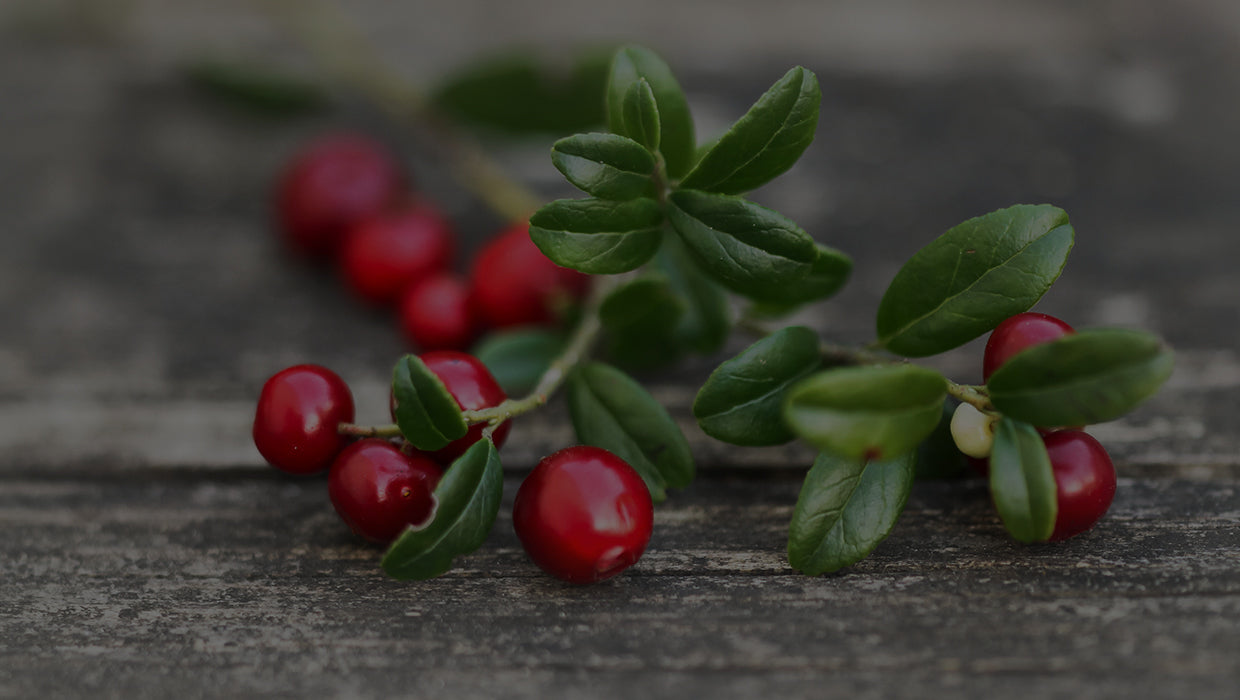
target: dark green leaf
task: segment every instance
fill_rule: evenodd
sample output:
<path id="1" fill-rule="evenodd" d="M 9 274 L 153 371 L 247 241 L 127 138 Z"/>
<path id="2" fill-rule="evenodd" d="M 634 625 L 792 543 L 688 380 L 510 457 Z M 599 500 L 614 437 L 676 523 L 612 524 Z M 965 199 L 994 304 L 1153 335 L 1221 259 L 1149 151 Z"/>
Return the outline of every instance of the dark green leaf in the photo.
<path id="1" fill-rule="evenodd" d="M 624 98 L 623 109 L 624 130 L 634 140 L 652 151 L 657 151 L 660 145 L 661 127 L 657 103 L 652 89 L 645 79 L 641 78 L 631 84 Z"/>
<path id="2" fill-rule="evenodd" d="M 723 362 L 710 376 L 699 391 L 693 405 L 693 413 L 703 431 L 712 437 L 732 444 L 760 446 L 782 444 L 796 437 L 784 422 L 782 410 L 787 393 L 797 382 L 820 368 L 822 364 L 817 334 L 805 327 L 794 326 L 782 329 L 754 343 L 735 357 Z"/>
<path id="3" fill-rule="evenodd" d="M 850 458 L 875 460 L 892 458 L 914 449 L 939 423 L 946 392 L 946 382 L 942 375 L 928 368 L 904 364 L 837 368 L 815 374 L 797 384 L 789 393 L 784 412 L 786 422 L 797 435 L 818 447 Z"/>
<path id="4" fill-rule="evenodd" d="M 1023 543 L 1047 541 L 1053 532 L 1057 515 L 1056 485 L 1049 457 L 1041 436 L 1033 426 L 1003 417 L 997 424 L 994 444 L 990 458 L 989 478 L 992 497 L 1004 525 L 1013 538 Z"/>
<path id="5" fill-rule="evenodd" d="M 823 453 L 815 461 L 802 486 L 789 528 L 788 555 L 790 566 L 804 574 L 815 575 L 833 572 L 862 560 L 889 534 L 905 506 L 914 478 L 913 454 L 909 453 L 887 461 L 860 461 Z"/>
<path id="6" fill-rule="evenodd" d="M 899 271 L 881 300 L 876 321 L 879 340 L 889 351 L 909 357 L 929 356 L 957 347 L 989 331 L 1004 319 L 1030 309 L 1059 277 L 1073 244 L 1074 236 L 1065 211 L 1049 205 L 1016 205 L 958 224 L 915 254 Z"/>
<path id="7" fill-rule="evenodd" d="M 382 567 L 387 574 L 398 579 L 426 580 L 441 575 L 449 570 L 455 557 L 472 552 L 482 545 L 492 528 L 500 506 L 503 487 L 502 467 L 495 447 L 488 438 L 475 443 L 445 471 L 433 494 L 435 505 L 431 521 L 420 527 L 407 529 L 390 547 L 382 560 Z"/>
<path id="8" fill-rule="evenodd" d="M 319 111 L 329 103 L 330 97 L 321 87 L 301 78 L 277 72 L 267 67 L 232 62 L 202 61 L 185 67 L 185 74 L 191 83 L 217 97 L 228 100 L 240 106 L 275 115 L 290 116 Z"/>
<path id="9" fill-rule="evenodd" d="M 681 189 L 671 195 L 668 218 L 701 267 L 726 288 L 755 300 L 779 300 L 781 288 L 798 283 L 810 273 L 817 254 L 813 239 L 793 222 L 777 212 L 739 198 Z"/>
<path id="10" fill-rule="evenodd" d="M 531 390 L 556 356 L 563 350 L 565 340 L 561 333 L 537 328 L 527 328 L 491 334 L 472 350 L 472 354 L 485 365 L 508 395 L 519 396 Z"/>
<path id="11" fill-rule="evenodd" d="M 644 478 L 656 502 L 665 499 L 664 487 L 680 488 L 690 484 L 694 474 L 694 465 L 689 446 L 679 428 L 664 408 L 639 384 L 623 372 L 602 363 L 589 363 L 578 368 L 569 379 L 567 392 L 570 413 L 578 439 L 584 443 L 609 450 L 633 467 Z"/>
<path id="12" fill-rule="evenodd" d="M 850 258 L 839 251 L 829 247 L 816 244 L 816 255 L 809 274 L 797 281 L 772 290 L 772 294 L 763 301 L 755 304 L 755 312 L 763 316 L 776 317 L 787 315 L 804 304 L 824 299 L 836 293 L 846 283 L 852 268 L 852 262 Z"/>
<path id="13" fill-rule="evenodd" d="M 395 366 L 393 381 L 393 395 L 396 403 L 395 417 L 403 437 L 419 449 L 426 450 L 436 450 L 465 435 L 468 430 L 468 425 L 462 415 L 459 405 L 446 388 L 441 380 L 415 355 L 410 354 L 401 358 Z"/>
<path id="14" fill-rule="evenodd" d="M 654 94 L 660 125 L 660 151 L 663 155 L 669 177 L 681 177 L 687 170 L 693 158 L 695 146 L 694 127 L 686 98 L 667 64 L 654 52 L 640 46 L 627 46 L 617 51 L 613 59 L 607 90 L 608 123 L 612 132 L 632 137 L 624 118 L 624 101 L 633 83 L 645 78 Z"/>
<path id="15" fill-rule="evenodd" d="M 612 291 L 600 305 L 599 316 L 606 332 L 608 356 L 618 363 L 632 367 L 649 368 L 674 362 L 684 353 L 676 338 L 677 325 L 685 309 L 685 303 L 672 289 L 666 277 L 656 274 L 650 274 L 629 281 Z"/>
<path id="16" fill-rule="evenodd" d="M 992 402 L 999 411 L 1015 419 L 1042 426 L 1088 425 L 1118 418 L 1154 394 L 1170 376 L 1174 362 L 1173 352 L 1155 336 L 1136 330 L 1098 329 L 1082 331 L 1026 350 L 1011 358 L 992 375 L 987 385 Z"/>
<path id="17" fill-rule="evenodd" d="M 553 165 L 574 185 L 586 192 L 602 199 L 623 200 L 653 196 L 656 192 L 651 176 L 655 167 L 655 157 L 644 147 L 634 140 L 613 134 L 590 133 L 572 136 L 557 141 L 552 148 Z"/>
<path id="18" fill-rule="evenodd" d="M 815 74 L 801 67 L 795 67 L 769 89 L 697 164 L 681 183 L 684 188 L 731 194 L 746 192 L 764 184 L 789 169 L 813 140 L 819 114 L 821 92 Z"/>
<path id="19" fill-rule="evenodd" d="M 678 322 L 675 332 L 678 344 L 700 354 L 711 354 L 721 349 L 726 341 L 731 327 L 731 311 L 726 293 L 718 284 L 702 273 L 691 255 L 677 236 L 665 236 L 662 246 L 655 259 L 656 267 L 667 276 L 669 283 L 686 307 Z"/>
<path id="20" fill-rule="evenodd" d="M 652 258 L 661 244 L 663 215 L 660 205 L 652 199 L 642 198 L 621 202 L 596 199 L 556 200 L 543 207 L 530 218 L 530 234 L 533 241 L 546 256 L 558 265 L 590 274 L 615 274 L 635 269 Z"/>
<path id="21" fill-rule="evenodd" d="M 546 133 L 562 135 L 598 127 L 606 122 L 605 97 L 611 59 L 610 52 L 591 51 L 582 55 L 569 67 L 528 54 L 512 54 L 488 57 L 466 68 L 437 88 L 431 98 L 437 107 L 458 121 L 512 133 Z"/>
<path id="22" fill-rule="evenodd" d="M 950 479 L 958 477 L 966 473 L 969 465 L 967 458 L 956 446 L 950 427 L 951 420 L 958 403 L 949 400 L 944 403 L 940 420 L 934 431 L 919 444 L 916 451 L 916 478 L 921 479 Z"/>

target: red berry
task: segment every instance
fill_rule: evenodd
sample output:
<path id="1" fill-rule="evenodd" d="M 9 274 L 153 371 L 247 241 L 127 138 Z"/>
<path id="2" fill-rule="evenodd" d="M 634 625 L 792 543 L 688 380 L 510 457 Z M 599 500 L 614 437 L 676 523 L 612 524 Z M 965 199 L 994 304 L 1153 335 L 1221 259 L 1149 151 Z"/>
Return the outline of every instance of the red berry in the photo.
<path id="1" fill-rule="evenodd" d="M 1049 433 L 1043 437 L 1048 453 L 1056 483 L 1058 510 L 1055 526 L 1050 541 L 1066 539 L 1091 528 L 1108 510 L 1116 490 L 1116 473 L 1108 454 L 1101 444 L 1089 434 L 1076 430 L 1067 429 Z"/>
<path id="2" fill-rule="evenodd" d="M 1044 314 L 1032 312 L 1027 312 L 1010 317 L 999 324 L 991 334 L 986 346 L 983 359 L 983 381 L 988 381 L 993 372 L 1019 352 L 1036 345 L 1052 341 L 1075 331 L 1070 325 L 1054 317 Z"/>
<path id="3" fill-rule="evenodd" d="M 326 257 L 335 252 L 347 228 L 359 220 L 383 210 L 394 204 L 404 190 L 404 179 L 397 165 L 380 145 L 366 137 L 350 134 L 337 134 L 320 138 L 299 152 L 288 165 L 277 183 L 277 215 L 280 228 L 287 242 L 294 250 L 316 257 Z"/>
<path id="4" fill-rule="evenodd" d="M 425 277 L 448 268 L 454 253 L 455 241 L 450 223 L 436 210 L 427 204 L 416 203 L 396 210 L 386 211 L 360 221 L 347 232 L 341 253 L 341 269 L 350 288 L 363 299 L 373 304 L 388 304 L 396 301 L 405 288 Z"/>
<path id="5" fill-rule="evenodd" d="M 461 350 L 467 347 L 474 338 L 476 329 L 466 280 L 456 275 L 447 272 L 427 277 L 409 286 L 401 296 L 399 311 L 400 324 L 407 338 L 417 347 L 424 350 L 437 350 L 442 349 Z"/>
<path id="6" fill-rule="evenodd" d="M 340 423 L 354 421 L 354 404 L 350 390 L 343 380 L 332 371 L 320 366 L 307 364 L 287 368 L 268 379 L 261 390 L 253 426 L 253 439 L 260 453 L 273 466 L 283 471 L 296 474 L 311 474 L 327 468 L 346 443 L 345 437 L 339 434 L 337 428 Z"/>
<path id="7" fill-rule="evenodd" d="M 462 352 L 444 350 L 423 353 L 418 356 L 431 372 L 438 376 L 461 408 L 467 410 L 474 410 L 496 406 L 507 399 L 507 395 L 487 368 L 477 358 Z M 481 438 L 485 424 L 476 424 L 470 427 L 467 434 L 439 450 L 427 454 L 440 464 L 449 464 Z M 497 448 L 503 445 L 510 429 L 511 421 L 506 421 L 493 431 L 492 440 Z"/>
<path id="8" fill-rule="evenodd" d="M 545 257 L 529 237 L 527 224 L 518 224 L 503 231 L 480 250 L 475 259 L 469 276 L 471 297 L 479 318 L 490 327 L 499 328 L 521 325 L 554 323 L 558 305 L 582 295 L 588 285 L 588 277 L 576 271 L 558 266 Z"/>
<path id="9" fill-rule="evenodd" d="M 515 500 L 513 514 L 514 528 L 526 552 L 537 565 L 552 575 L 569 582 L 583 584 L 610 578 L 632 565 L 641 557 L 651 537 L 653 522 L 653 506 L 648 488 L 634 469 L 614 454 L 598 447 L 576 446 L 561 450 L 543 459 L 522 483 Z"/>
<path id="10" fill-rule="evenodd" d="M 329 496 L 337 512 L 356 534 L 372 541 L 386 543 L 396 538 L 409 526 L 423 525 L 433 514 L 435 502 L 432 494 L 442 474 L 437 464 L 422 456 L 404 454 L 390 442 L 372 437 L 353 444 L 340 453 L 332 464 L 328 482 Z"/>

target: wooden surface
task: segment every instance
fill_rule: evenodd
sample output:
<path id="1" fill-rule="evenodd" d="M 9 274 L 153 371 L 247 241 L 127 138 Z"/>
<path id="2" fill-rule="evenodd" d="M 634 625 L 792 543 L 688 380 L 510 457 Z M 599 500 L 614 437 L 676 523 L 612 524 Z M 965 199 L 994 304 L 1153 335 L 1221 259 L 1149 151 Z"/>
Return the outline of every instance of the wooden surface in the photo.
<path id="1" fill-rule="evenodd" d="M 716 43 L 736 8 L 722 7 L 702 34 L 668 50 L 707 133 L 732 119 L 793 62 L 815 69 L 825 88 L 820 134 L 801 165 L 756 198 L 789 213 L 817 238 L 854 256 L 857 274 L 843 294 L 799 319 L 842 341 L 869 341 L 877 299 L 903 259 L 954 222 L 1019 201 L 1051 201 L 1068 209 L 1079 237 L 1066 273 L 1039 308 L 1080 325 L 1133 325 L 1159 332 L 1177 349 L 1177 371 L 1161 395 L 1122 420 L 1092 429 L 1114 455 L 1122 479 L 1111 514 L 1091 533 L 1059 545 L 1023 547 L 1004 537 L 980 480 L 918 483 L 902 521 L 871 558 L 841 574 L 810 579 L 790 571 L 783 554 L 788 519 L 810 452 L 804 447 L 740 450 L 706 440 L 687 414 L 695 385 L 720 358 L 704 358 L 647 381 L 684 425 L 699 463 L 699 480 L 659 508 L 650 552 L 627 574 L 600 586 L 573 588 L 544 576 L 524 558 L 510 526 L 510 503 L 524 469 L 572 439 L 560 406 L 520 422 L 502 456 L 510 472 L 499 522 L 486 545 L 441 580 L 412 584 L 387 580 L 376 566 L 381 551 L 357 542 L 331 512 L 322 478 L 288 479 L 263 466 L 247 435 L 258 386 L 279 367 L 308 360 L 333 366 L 353 385 L 362 421 L 384 419 L 387 372 L 404 348 L 389 319 L 350 300 L 329 270 L 310 270 L 283 256 L 267 227 L 269 182 L 287 153 L 311 134 L 342 125 L 374 132 L 410 158 L 419 181 L 458 221 L 466 253 L 497 224 L 425 162 L 413 141 L 360 104 L 296 123 L 254 119 L 200 97 L 177 78 L 183 56 L 224 46 L 280 61 L 297 54 L 268 29 L 184 1 L 185 14 L 144 6 L 129 25 L 71 29 L 33 14 L 0 26 L 0 521 L 0 698 L 103 697 L 924 697 L 940 692 L 958 696 L 1234 698 L 1240 679 L 1240 311 L 1240 209 L 1234 191 L 1240 164 L 1240 55 L 1231 5 L 1200 0 L 1168 10 L 1155 2 L 1037 9 L 1044 4 L 944 2 L 938 25 L 910 6 L 892 14 L 814 6 L 813 22 L 795 22 L 795 2 L 731 54 Z M 428 31 L 385 3 L 357 5 L 374 38 L 414 74 L 437 75 L 436 51 L 453 61 L 498 39 L 482 30 L 465 48 L 399 39 Z M 441 32 L 505 21 L 525 40 L 552 41 L 553 18 L 573 5 L 545 0 L 527 18 L 471 16 L 468 2 L 445 11 Z M 495 151 L 505 164 L 548 197 L 563 195 L 542 143 Z M 934 361 L 958 380 L 977 380 L 978 342 Z M 615 29 L 663 47 L 674 30 L 634 19 Z M 781 44 L 774 26 L 797 34 Z"/>

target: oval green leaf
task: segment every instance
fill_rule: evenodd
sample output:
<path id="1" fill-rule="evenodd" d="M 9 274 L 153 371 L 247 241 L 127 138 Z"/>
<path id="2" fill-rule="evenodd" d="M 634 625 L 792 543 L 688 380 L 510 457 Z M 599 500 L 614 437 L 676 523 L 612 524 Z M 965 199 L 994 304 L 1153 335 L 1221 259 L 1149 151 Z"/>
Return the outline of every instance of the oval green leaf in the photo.
<path id="1" fill-rule="evenodd" d="M 665 487 L 681 488 L 691 483 L 694 473 L 694 464 L 690 448 L 680 429 L 664 408 L 639 384 L 623 372 L 607 365 L 595 362 L 580 366 L 568 380 L 567 392 L 570 415 L 579 441 L 609 450 L 633 467 L 643 478 L 657 502 L 665 498 Z"/>
<path id="2" fill-rule="evenodd" d="M 813 375 L 797 384 L 789 393 L 784 408 L 784 417 L 790 428 L 800 437 L 821 449 L 855 459 L 881 460 L 893 458 L 914 449 L 938 425 L 946 392 L 946 380 L 937 372 L 913 364 L 833 368 Z"/>
<path id="3" fill-rule="evenodd" d="M 780 330 L 754 343 L 737 355 L 719 365 L 699 390 L 693 405 L 693 413 L 704 433 L 714 438 L 736 445 L 757 446 L 778 445 L 792 440 L 795 435 L 784 422 L 781 410 L 788 392 L 792 386 L 821 367 L 818 335 L 804 326 L 792 326 Z"/>
<path id="4" fill-rule="evenodd" d="M 726 292 L 716 283 L 702 272 L 684 245 L 677 236 L 665 236 L 660 250 L 655 259 L 655 265 L 667 277 L 669 284 L 685 305 L 675 332 L 678 343 L 699 354 L 710 354 L 719 351 L 727 340 L 731 327 L 731 309 Z"/>
<path id="5" fill-rule="evenodd" d="M 562 350 L 565 343 L 563 335 L 553 331 L 536 328 L 529 328 L 495 333 L 488 336 L 472 350 L 472 354 L 486 366 L 506 393 L 511 396 L 519 396 L 533 389 L 539 379 Z"/>
<path id="6" fill-rule="evenodd" d="M 618 50 L 614 55 L 607 87 L 606 100 L 609 127 L 613 133 L 633 137 L 624 119 L 624 100 L 633 83 L 643 79 L 649 84 L 656 102 L 660 126 L 659 149 L 665 160 L 668 175 L 673 178 L 681 177 L 688 169 L 693 158 L 695 146 L 694 127 L 686 98 L 667 64 L 654 52 L 639 46 L 627 46 Z"/>
<path id="7" fill-rule="evenodd" d="M 671 194 L 668 218 L 701 267 L 724 287 L 752 299 L 778 301 L 783 287 L 797 283 L 809 274 L 817 257 L 814 240 L 793 222 L 777 212 L 739 198 L 690 190 L 681 190 Z"/>
<path id="8" fill-rule="evenodd" d="M 790 70 L 763 95 L 741 119 L 737 121 L 701 159 L 681 183 L 684 188 L 731 194 L 742 193 L 759 187 L 786 171 L 796 162 L 813 139 L 818 120 L 822 92 L 814 73 L 800 66 Z"/>
<path id="9" fill-rule="evenodd" d="M 539 209 L 530 219 L 530 234 L 533 241 L 544 254 L 556 264 L 590 274 L 615 274 L 635 269 L 652 258 L 660 246 L 662 235 L 663 212 L 658 202 L 645 198 L 621 202 L 596 199 L 556 200 Z"/>
<path id="10" fill-rule="evenodd" d="M 396 404 L 395 411 L 396 422 L 404 438 L 420 450 L 436 450 L 465 435 L 469 427 L 462 415 L 460 406 L 448 391 L 442 381 L 415 355 L 410 354 L 401 358 L 394 369 L 392 389 Z"/>
<path id="11" fill-rule="evenodd" d="M 836 249 L 816 244 L 816 255 L 809 273 L 803 278 L 773 290 L 771 295 L 763 301 L 755 304 L 754 313 L 762 316 L 776 318 L 789 314 L 805 304 L 825 299 L 833 295 L 841 289 L 848 280 L 852 267 L 852 259 Z"/>
<path id="12" fill-rule="evenodd" d="M 590 133 L 571 136 L 557 141 L 552 147 L 552 161 L 556 168 L 575 186 L 596 197 L 611 200 L 623 200 L 654 196 L 655 188 L 651 176 L 655 168 L 655 157 L 639 143 L 631 139 L 613 134 Z"/>
<path id="13" fill-rule="evenodd" d="M 657 103 L 652 89 L 645 79 L 641 78 L 631 84 L 624 98 L 623 109 L 623 119 L 626 133 L 634 140 L 652 151 L 657 151 L 660 145 L 661 127 Z"/>
<path id="14" fill-rule="evenodd" d="M 894 278 L 881 301 L 877 315 L 878 341 L 891 352 L 910 357 L 930 356 L 955 348 L 989 331 L 1004 319 L 1032 308 L 1060 275 L 1075 239 L 1065 211 L 1049 205 L 1016 205 L 966 221 L 952 228 L 912 256 Z"/>
<path id="15" fill-rule="evenodd" d="M 658 274 L 648 274 L 626 282 L 614 290 L 600 303 L 599 317 L 606 334 L 607 354 L 616 363 L 630 367 L 647 368 L 673 363 L 684 354 L 676 333 L 678 323 L 685 309 L 685 303 L 672 289 L 667 278 Z"/>
<path id="16" fill-rule="evenodd" d="M 449 570 L 455 557 L 475 551 L 486 539 L 497 517 L 503 490 L 503 472 L 496 448 L 490 440 L 484 439 L 475 443 L 447 469 L 433 493 L 435 504 L 431 519 L 420 527 L 407 529 L 388 549 L 380 564 L 387 574 L 398 579 L 424 580 L 439 576 Z"/>
<path id="17" fill-rule="evenodd" d="M 1092 329 L 1065 336 L 1052 342 L 1032 347 L 1014 356 L 991 376 L 987 386 L 992 402 L 999 411 L 1015 419 L 1042 426 L 1086 425 L 1115 419 L 1123 415 L 1154 394 L 1170 376 L 1174 366 L 1174 353 L 1160 339 L 1143 331 L 1120 329 Z"/>
<path id="18" fill-rule="evenodd" d="M 867 557 L 890 532 L 904 509 L 914 480 L 914 459 L 912 452 L 886 461 L 854 460 L 823 452 L 815 461 L 802 486 L 789 528 L 788 559 L 792 568 L 809 575 L 830 573 L 851 565 Z"/>
<path id="19" fill-rule="evenodd" d="M 996 424 L 995 440 L 989 462 L 989 482 L 991 494 L 1004 526 L 1015 540 L 1026 543 L 1047 541 L 1053 532 L 1057 515 L 1057 499 L 1056 484 L 1047 450 L 1037 430 L 1031 425 L 1015 421 L 1005 417 Z"/>

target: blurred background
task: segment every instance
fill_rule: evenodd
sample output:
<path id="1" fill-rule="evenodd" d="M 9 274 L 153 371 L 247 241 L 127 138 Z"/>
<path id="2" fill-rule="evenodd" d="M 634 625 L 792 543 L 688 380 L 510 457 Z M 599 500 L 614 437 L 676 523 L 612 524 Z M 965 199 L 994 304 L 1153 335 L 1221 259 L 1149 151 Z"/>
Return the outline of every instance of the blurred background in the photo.
<path id="1" fill-rule="evenodd" d="M 966 218 L 1018 202 L 1051 202 L 1067 209 L 1077 231 L 1077 247 L 1061 281 L 1038 308 L 1078 325 L 1132 325 L 1162 333 L 1179 350 L 1177 374 L 1163 395 L 1121 423 L 1099 428 L 1128 464 L 1237 464 L 1235 444 L 1219 406 L 1236 407 L 1240 200 L 1235 193 L 1240 164 L 1240 4 L 1226 0 L 1071 2 L 964 0 L 886 2 L 635 0 L 623 3 L 357 0 L 335 4 L 329 34 L 356 36 L 401 78 L 430 92 L 489 56 L 521 50 L 561 72 L 587 51 L 629 42 L 646 44 L 667 58 L 689 96 L 702 139 L 717 134 L 793 64 L 815 70 L 825 93 L 817 138 L 798 166 L 753 198 L 788 214 L 818 239 L 855 257 L 854 278 L 844 292 L 802 319 L 849 343 L 870 340 L 877 301 L 902 261 L 933 237 Z M 465 241 L 462 259 L 501 224 L 428 157 L 428 146 L 356 92 L 337 89 L 295 27 L 314 12 L 300 3 L 112 0 L 5 0 L 0 3 L 0 380 L 0 466 L 15 470 L 67 464 L 232 466 L 260 464 L 248 436 L 255 395 L 264 378 L 286 365 L 310 361 L 333 366 L 355 387 L 361 420 L 383 421 L 389 368 L 406 347 L 387 316 L 351 300 L 329 270 L 307 268 L 286 257 L 269 227 L 271 182 L 297 146 L 324 130 L 359 129 L 381 138 L 408 159 L 416 183 L 450 212 Z M 326 107 L 290 115 L 259 114 L 204 90 L 195 70 L 222 62 L 273 71 L 330 90 Z M 514 139 L 483 131 L 480 143 L 514 176 L 548 199 L 568 192 L 546 155 L 553 135 Z M 960 381 L 975 381 L 981 348 L 975 343 L 938 361 Z M 683 412 L 693 390 L 671 384 L 658 395 Z M 567 440 L 566 425 L 548 420 L 534 441 Z M 708 358 L 690 371 L 701 374 L 720 358 Z"/>

